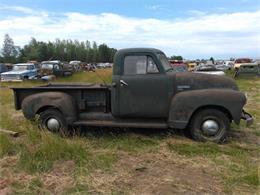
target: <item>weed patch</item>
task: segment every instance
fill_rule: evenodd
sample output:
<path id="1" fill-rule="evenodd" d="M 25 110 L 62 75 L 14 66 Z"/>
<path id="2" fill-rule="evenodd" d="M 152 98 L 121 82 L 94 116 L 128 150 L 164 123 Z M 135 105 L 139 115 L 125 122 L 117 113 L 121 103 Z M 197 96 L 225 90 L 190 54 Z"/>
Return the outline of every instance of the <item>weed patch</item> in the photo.
<path id="1" fill-rule="evenodd" d="M 159 143 L 157 140 L 146 137 L 136 136 L 127 134 L 125 135 L 107 136 L 99 138 L 95 138 L 95 139 L 92 143 L 94 147 L 99 148 L 110 149 L 117 150 L 121 150 L 131 152 L 136 152 L 149 151 L 154 150 Z"/>
<path id="2" fill-rule="evenodd" d="M 9 137 L 8 136 L 8 135 L 1 133 L 0 134 L 0 157 L 3 157 L 5 155 L 11 155 L 15 153 L 16 149 L 15 144 L 13 144 Z"/>
<path id="3" fill-rule="evenodd" d="M 60 160 L 74 160 L 76 164 L 81 164 L 89 156 L 89 152 L 80 144 L 72 141 L 70 142 L 57 136 L 53 135 L 53 136 L 46 135 L 42 137 L 41 142 L 36 148 L 31 150 L 28 146 L 24 148 L 21 152 L 19 163 L 19 167 L 30 172 L 43 172 L 49 170 L 52 166 L 55 161 Z"/>

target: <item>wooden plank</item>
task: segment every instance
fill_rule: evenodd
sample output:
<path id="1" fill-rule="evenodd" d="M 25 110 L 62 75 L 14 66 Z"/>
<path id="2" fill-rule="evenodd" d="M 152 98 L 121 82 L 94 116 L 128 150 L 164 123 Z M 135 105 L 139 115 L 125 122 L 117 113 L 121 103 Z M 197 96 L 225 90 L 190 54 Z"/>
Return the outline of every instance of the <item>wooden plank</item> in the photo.
<path id="1" fill-rule="evenodd" d="M 3 133 L 10 135 L 14 137 L 16 137 L 20 134 L 17 132 L 3 129 L 0 129 L 0 132 Z"/>

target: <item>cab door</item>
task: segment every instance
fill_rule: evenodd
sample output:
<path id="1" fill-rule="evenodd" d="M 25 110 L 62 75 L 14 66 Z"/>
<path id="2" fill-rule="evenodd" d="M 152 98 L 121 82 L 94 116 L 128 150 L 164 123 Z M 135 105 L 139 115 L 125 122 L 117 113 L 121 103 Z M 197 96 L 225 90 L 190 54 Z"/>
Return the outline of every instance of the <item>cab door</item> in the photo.
<path id="1" fill-rule="evenodd" d="M 160 73 L 158 66 L 155 62 L 155 60 L 152 56 L 148 55 L 130 55 L 125 57 L 124 62 L 123 73 L 118 80 L 117 88 L 118 90 L 118 99 L 119 113 L 120 117 L 129 117 L 158 118 L 164 118 L 168 116 L 168 78 L 165 73 Z"/>

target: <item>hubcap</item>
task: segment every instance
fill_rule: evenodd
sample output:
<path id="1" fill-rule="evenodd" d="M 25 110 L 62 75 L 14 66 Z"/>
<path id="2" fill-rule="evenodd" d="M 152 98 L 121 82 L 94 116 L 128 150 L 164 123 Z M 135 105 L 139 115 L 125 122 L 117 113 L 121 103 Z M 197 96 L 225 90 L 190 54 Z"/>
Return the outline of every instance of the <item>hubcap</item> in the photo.
<path id="1" fill-rule="evenodd" d="M 60 124 L 58 120 L 54 118 L 50 118 L 49 120 L 48 118 L 47 124 L 47 128 L 52 131 L 56 131 L 59 130 L 60 126 Z"/>
<path id="2" fill-rule="evenodd" d="M 216 134 L 219 130 L 219 126 L 217 122 L 213 120 L 207 120 L 203 122 L 202 127 L 203 132 L 208 135 L 212 136 Z"/>

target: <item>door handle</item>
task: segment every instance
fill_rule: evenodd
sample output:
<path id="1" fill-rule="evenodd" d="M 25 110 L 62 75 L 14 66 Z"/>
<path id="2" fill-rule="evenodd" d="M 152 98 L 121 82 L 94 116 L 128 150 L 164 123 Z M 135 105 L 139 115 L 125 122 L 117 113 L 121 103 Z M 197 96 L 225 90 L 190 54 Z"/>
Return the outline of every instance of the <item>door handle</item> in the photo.
<path id="1" fill-rule="evenodd" d="M 120 85 L 123 86 L 128 86 L 128 85 L 124 80 L 120 80 Z"/>

